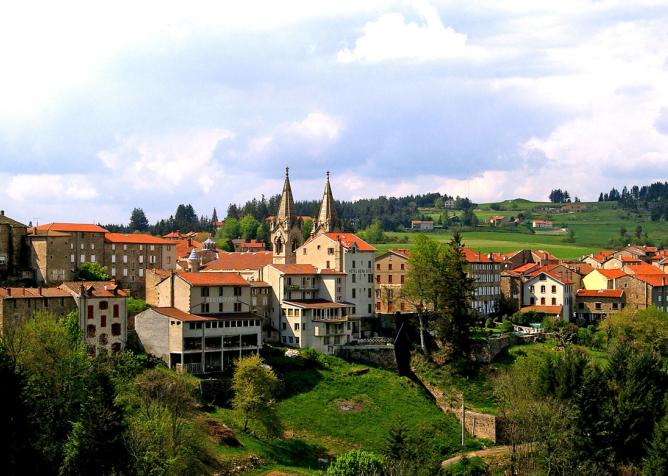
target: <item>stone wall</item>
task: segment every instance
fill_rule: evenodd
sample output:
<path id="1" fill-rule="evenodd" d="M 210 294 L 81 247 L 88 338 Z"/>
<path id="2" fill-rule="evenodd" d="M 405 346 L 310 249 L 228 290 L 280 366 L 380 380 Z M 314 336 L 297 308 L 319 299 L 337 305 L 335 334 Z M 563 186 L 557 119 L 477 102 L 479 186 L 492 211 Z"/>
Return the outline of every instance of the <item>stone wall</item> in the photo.
<path id="1" fill-rule="evenodd" d="M 348 361 L 361 363 L 397 372 L 398 368 L 393 344 L 387 345 L 344 345 L 335 349 L 335 355 Z"/>
<path id="2" fill-rule="evenodd" d="M 508 346 L 518 343 L 518 336 L 511 334 L 507 334 L 499 337 L 490 338 L 483 342 L 474 344 L 472 352 L 473 360 L 477 362 L 485 363 L 489 363 L 501 352 Z"/>

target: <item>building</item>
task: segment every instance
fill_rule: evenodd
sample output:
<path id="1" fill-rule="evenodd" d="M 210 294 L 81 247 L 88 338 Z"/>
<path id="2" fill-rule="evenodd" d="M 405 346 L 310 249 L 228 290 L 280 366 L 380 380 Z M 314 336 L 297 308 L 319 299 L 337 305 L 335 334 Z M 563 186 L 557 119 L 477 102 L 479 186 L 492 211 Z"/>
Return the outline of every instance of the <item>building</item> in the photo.
<path id="1" fill-rule="evenodd" d="M 668 275 L 626 275 L 621 277 L 616 280 L 616 289 L 620 289 L 624 291 L 626 299 L 626 306 L 638 309 L 645 309 L 651 306 L 655 306 L 664 311 L 668 311 Z"/>
<path id="2" fill-rule="evenodd" d="M 620 269 L 608 269 L 600 268 L 593 270 L 583 278 L 582 282 L 585 290 L 594 290 L 617 289 L 616 280 L 626 275 L 627 273 Z"/>
<path id="3" fill-rule="evenodd" d="M 61 283 L 60 289 L 69 293 L 74 299 L 78 308 L 78 315 L 79 325 L 82 330 L 85 344 L 92 355 L 99 355 L 102 351 L 111 352 L 119 352 L 125 348 L 127 340 L 127 293 L 121 289 L 114 280 L 107 282 L 95 281 L 91 282 L 73 281 Z"/>
<path id="4" fill-rule="evenodd" d="M 497 311 L 498 300 L 501 296 L 501 265 L 503 258 L 497 254 L 487 254 L 475 251 L 464 247 L 462 251 L 469 267 L 468 274 L 474 281 L 474 289 L 472 303 L 472 307 L 481 317 L 486 317 Z"/>
<path id="5" fill-rule="evenodd" d="M 267 265 L 273 263 L 273 254 L 271 251 L 249 252 L 231 252 L 219 251 L 217 259 L 209 262 L 200 267 L 200 271 L 205 272 L 235 272 L 240 274 L 249 281 L 262 280 L 262 269 Z"/>
<path id="6" fill-rule="evenodd" d="M 329 170 L 326 174 L 326 180 L 321 203 L 318 215 L 313 224 L 312 235 L 321 232 L 328 233 L 341 232 L 340 221 L 336 212 L 336 206 L 331 187 Z"/>
<path id="7" fill-rule="evenodd" d="M 57 315 L 65 315 L 77 309 L 77 304 L 68 291 L 57 288 L 0 288 L 0 336 L 7 336 L 17 325 L 30 318 L 37 312 L 47 312 Z"/>
<path id="8" fill-rule="evenodd" d="M 289 178 L 289 169 L 286 167 L 284 186 L 276 215 L 270 218 L 270 233 L 273 250 L 273 262 L 277 264 L 292 264 L 296 263 L 295 256 L 296 249 L 303 243 L 303 221 L 296 213 Z"/>
<path id="9" fill-rule="evenodd" d="M 614 255 L 614 251 L 609 250 L 605 250 L 595 254 L 593 254 L 584 258 L 583 261 L 588 264 L 594 268 L 602 268 L 604 263 Z"/>
<path id="10" fill-rule="evenodd" d="M 345 344 L 351 341 L 354 331 L 351 317 L 354 305 L 344 300 L 346 293 L 346 274 L 332 269 L 320 269 L 310 264 L 269 264 L 263 270 L 264 279 L 271 287 L 271 308 L 272 327 L 276 330 L 279 340 L 285 344 L 301 348 L 310 347 L 324 353 L 333 354 L 336 346 Z"/>
<path id="11" fill-rule="evenodd" d="M 434 228 L 434 222 L 431 220 L 411 220 L 411 229 L 415 231 L 432 231 Z"/>
<path id="12" fill-rule="evenodd" d="M 171 272 L 152 272 L 149 276 L 152 290 L 147 290 L 147 302 L 153 307 L 135 316 L 135 329 L 144 350 L 162 359 L 172 368 L 179 368 L 192 373 L 203 373 L 221 371 L 229 367 L 233 361 L 242 356 L 258 353 L 262 345 L 262 333 L 263 317 L 252 311 L 260 307 L 256 300 L 253 305 L 253 296 L 258 297 L 258 293 L 253 294 L 251 284 L 237 273 Z M 257 289 L 267 289 L 267 286 L 258 286 Z"/>
<path id="13" fill-rule="evenodd" d="M 24 238 L 27 233 L 27 227 L 21 223 L 6 216 L 4 210 L 0 210 L 0 282 L 12 277 L 16 278 L 23 277 L 28 265 L 28 251 L 25 245 Z"/>
<path id="14" fill-rule="evenodd" d="M 394 316 L 396 313 L 405 314 L 415 313 L 415 309 L 414 305 L 402 297 L 402 290 L 406 277 L 408 269 L 408 262 L 410 255 L 410 251 L 405 249 L 393 249 L 375 258 L 375 310 L 377 316 Z"/>
<path id="15" fill-rule="evenodd" d="M 56 284 L 75 279 L 81 264 L 88 262 L 104 264 L 104 236 L 108 231 L 98 225 L 90 224 L 50 223 L 29 229 L 26 238 L 29 244 L 31 266 L 35 272 L 35 279 L 37 283 L 48 284 Z"/>
<path id="16" fill-rule="evenodd" d="M 553 227 L 553 223 L 552 221 L 542 220 L 533 220 L 532 223 L 532 227 L 535 228 L 551 228 Z"/>
<path id="17" fill-rule="evenodd" d="M 509 220 L 509 218 L 505 216 L 496 215 L 489 218 L 488 223 L 493 226 L 497 226 L 500 225 Z"/>
<path id="18" fill-rule="evenodd" d="M 253 239 L 249 241 L 241 240 L 239 243 L 238 240 L 232 240 L 234 245 L 234 252 L 256 252 L 265 250 L 265 243 Z"/>
<path id="19" fill-rule="evenodd" d="M 576 316 L 581 323 L 587 324 L 599 321 L 614 313 L 618 312 L 625 307 L 625 295 L 623 289 L 601 289 L 595 290 L 579 289 L 576 293 Z"/>
<path id="20" fill-rule="evenodd" d="M 573 296 L 573 283 L 559 274 L 551 270 L 546 270 L 540 269 L 529 279 L 523 284 L 523 306 L 542 306 L 561 307 L 560 316 L 565 320 L 570 320 L 574 303 Z"/>
<path id="21" fill-rule="evenodd" d="M 173 270 L 176 265 L 176 246 L 174 241 L 143 234 L 105 233 L 104 238 L 104 245 L 103 262 L 112 278 L 124 288 L 129 290 L 138 297 L 145 297 L 145 274 L 147 269 L 156 269 Z"/>

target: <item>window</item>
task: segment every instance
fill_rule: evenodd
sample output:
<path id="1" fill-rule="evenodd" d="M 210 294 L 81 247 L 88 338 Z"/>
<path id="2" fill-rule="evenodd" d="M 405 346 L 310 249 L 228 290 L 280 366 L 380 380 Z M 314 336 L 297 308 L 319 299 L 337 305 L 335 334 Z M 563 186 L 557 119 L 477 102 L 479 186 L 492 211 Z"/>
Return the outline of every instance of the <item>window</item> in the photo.
<path id="1" fill-rule="evenodd" d="M 87 326 L 87 332 L 86 330 L 87 336 L 88 338 L 92 338 L 96 336 L 96 329 L 95 325 L 91 325 L 93 324 Z"/>
<path id="2" fill-rule="evenodd" d="M 76 259 L 74 254 L 72 254 L 71 253 L 70 258 L 71 263 L 75 263 Z"/>
<path id="3" fill-rule="evenodd" d="M 372 292 L 371 288 L 368 288 L 368 298 L 371 298 L 372 296 Z"/>
<path id="4" fill-rule="evenodd" d="M 241 296 L 241 287 L 235 286 L 234 289 L 234 296 Z"/>
<path id="5" fill-rule="evenodd" d="M 355 283 L 356 281 L 356 275 L 354 274 L 352 274 L 352 283 Z"/>
<path id="6" fill-rule="evenodd" d="M 596 302 L 595 305 L 595 309 L 597 310 L 601 310 L 602 306 L 600 302 Z"/>
<path id="7" fill-rule="evenodd" d="M 334 248 L 328 248 L 327 250 L 327 254 L 330 255 L 334 255 Z"/>
<path id="8" fill-rule="evenodd" d="M 290 336 L 288 338 L 289 343 L 293 343 L 293 338 L 294 337 Z"/>
<path id="9" fill-rule="evenodd" d="M 392 277 L 393 279 L 392 275 L 388 275 L 388 283 L 391 284 L 392 284 Z"/>
<path id="10" fill-rule="evenodd" d="M 139 270 L 138 269 L 139 277 L 143 277 L 144 276 L 143 272 L 144 274 L 144 270 L 145 269 L 141 268 Z"/>
<path id="11" fill-rule="evenodd" d="M 101 315 L 100 319 L 100 323 L 101 327 L 106 327 L 106 315 Z"/>
<path id="12" fill-rule="evenodd" d="M 123 271 L 123 276 L 126 277 L 128 276 L 128 272 L 127 268 L 124 268 Z"/>
<path id="13" fill-rule="evenodd" d="M 218 308 L 218 312 L 222 313 L 223 311 L 223 303 L 221 303 L 223 302 L 219 303 Z"/>
<path id="14" fill-rule="evenodd" d="M 113 307 L 113 317 L 115 318 L 119 317 L 119 306 L 118 304 L 114 304 Z"/>
<path id="15" fill-rule="evenodd" d="M 405 264 L 403 263 L 400 264 L 400 269 L 403 270 L 405 269 Z"/>
<path id="16" fill-rule="evenodd" d="M 108 309 L 108 301 L 100 301 L 99 306 L 99 307 L 101 310 L 105 310 Z"/>
<path id="17" fill-rule="evenodd" d="M 557 299 L 553 297 L 552 299 L 551 297 L 551 304 L 552 306 L 556 306 L 557 304 Z"/>
<path id="18" fill-rule="evenodd" d="M 554 284 L 551 288 L 551 291 L 553 294 L 557 292 L 557 289 L 555 285 Z"/>
<path id="19" fill-rule="evenodd" d="M 541 297 L 541 305 L 545 305 L 546 303 L 545 297 Z"/>
<path id="20" fill-rule="evenodd" d="M 83 263 L 85 262 L 85 256 L 86 255 L 82 254 L 80 256 L 80 262 Z"/>
<path id="21" fill-rule="evenodd" d="M 613 310 L 617 310 L 619 306 L 618 303 L 614 302 L 612 304 L 612 308 Z"/>
<path id="22" fill-rule="evenodd" d="M 116 276 L 116 269 L 117 268 L 113 267 L 111 269 L 111 276 L 114 277 Z"/>
<path id="23" fill-rule="evenodd" d="M 355 299 L 356 297 L 356 290 L 354 287 L 352 290 L 352 298 Z"/>
<path id="24" fill-rule="evenodd" d="M 377 263 L 376 266 L 376 270 L 380 271 L 381 267 L 380 263 Z"/>
<path id="25" fill-rule="evenodd" d="M 330 263 L 330 261 L 326 261 L 326 268 L 329 269 L 331 268 Z"/>
<path id="26" fill-rule="evenodd" d="M 91 257 L 91 262 L 94 263 L 96 262 L 96 258 L 95 254 L 92 254 Z"/>
<path id="27" fill-rule="evenodd" d="M 209 295 L 209 288 L 207 287 L 202 287 L 200 293 L 202 298 L 203 297 L 208 297 Z"/>
<path id="28" fill-rule="evenodd" d="M 379 284 L 381 283 L 381 277 L 380 275 L 376 275 L 376 283 Z"/>
<path id="29" fill-rule="evenodd" d="M 300 341 L 299 337 L 295 337 L 295 343 L 298 344 L 300 343 Z"/>
<path id="30" fill-rule="evenodd" d="M 405 275 L 401 275 L 400 278 L 400 283 L 403 284 L 404 284 L 405 280 Z"/>
<path id="31" fill-rule="evenodd" d="M 283 322 L 282 325 L 282 330 L 287 330 L 287 327 L 286 322 Z"/>
<path id="32" fill-rule="evenodd" d="M 543 285 L 541 285 L 540 290 L 541 293 L 545 293 L 546 289 L 547 288 Z"/>
<path id="33" fill-rule="evenodd" d="M 209 303 L 203 303 L 202 306 L 202 312 L 204 313 L 208 313 L 210 310 Z"/>
<path id="34" fill-rule="evenodd" d="M 389 263 L 388 266 L 388 270 L 391 271 L 392 269 L 392 265 L 393 267 L 392 263 Z"/>
<path id="35" fill-rule="evenodd" d="M 378 300 L 376 303 L 376 311 L 380 311 L 381 309 L 381 304 Z"/>
<path id="36" fill-rule="evenodd" d="M 87 318 L 89 319 L 93 319 L 94 317 L 94 306 L 92 305 L 88 305 L 87 308 Z"/>
<path id="37" fill-rule="evenodd" d="M 223 287 L 221 286 L 219 287 L 218 288 L 218 296 L 223 296 L 224 294 Z"/>
<path id="38" fill-rule="evenodd" d="M 116 263 L 116 255 L 111 255 L 111 261 L 112 263 Z"/>
<path id="39" fill-rule="evenodd" d="M 139 255 L 139 263 L 143 263 L 144 261 L 144 257 L 143 255 Z"/>
<path id="40" fill-rule="evenodd" d="M 295 323 L 294 326 L 294 330 L 298 330 L 296 331 L 300 330 L 300 325 L 299 323 Z"/>
<path id="41" fill-rule="evenodd" d="M 533 293 L 535 289 L 534 286 L 535 285 L 530 285 L 529 287 L 529 291 Z"/>
<path id="42" fill-rule="evenodd" d="M 372 306 L 369 302 L 368 307 L 368 314 L 371 314 L 372 312 Z"/>
<path id="43" fill-rule="evenodd" d="M 234 312 L 241 312 L 241 303 L 234 303 Z"/>

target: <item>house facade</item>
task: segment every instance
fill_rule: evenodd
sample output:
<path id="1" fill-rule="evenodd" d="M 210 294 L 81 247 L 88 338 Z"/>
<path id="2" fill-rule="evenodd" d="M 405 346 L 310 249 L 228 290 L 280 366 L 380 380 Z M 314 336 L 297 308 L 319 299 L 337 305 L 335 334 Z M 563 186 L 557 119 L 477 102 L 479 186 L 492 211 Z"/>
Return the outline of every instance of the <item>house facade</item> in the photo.
<path id="1" fill-rule="evenodd" d="M 625 295 L 623 290 L 607 289 L 592 290 L 580 289 L 576 293 L 576 316 L 579 322 L 583 324 L 588 324 L 597 322 L 609 316 L 622 310 L 625 305 Z"/>
<path id="2" fill-rule="evenodd" d="M 9 288 L 0 288 L 0 336 L 8 335 L 20 324 L 31 317 L 37 312 L 47 312 L 57 315 L 65 315 L 77 309 L 77 304 L 69 292 L 58 288 Z"/>
<path id="3" fill-rule="evenodd" d="M 402 297 L 402 291 L 405 281 L 408 269 L 408 262 L 410 255 L 410 251 L 405 249 L 393 249 L 375 258 L 375 310 L 377 315 L 385 315 L 392 316 L 397 313 L 404 314 L 414 313 L 415 309 L 414 305 Z"/>
<path id="4" fill-rule="evenodd" d="M 22 273 L 28 265 L 28 254 L 25 245 L 24 238 L 27 234 L 27 227 L 21 223 L 6 216 L 4 210 L 0 210 L 0 282 L 10 277 L 22 277 Z"/>
<path id="5" fill-rule="evenodd" d="M 523 306 L 543 306 L 562 307 L 561 316 L 564 320 L 570 320 L 574 303 L 573 300 L 573 286 L 571 281 L 567 280 L 556 274 L 553 274 L 547 271 L 541 271 L 529 279 L 524 283 L 523 290 Z"/>
<path id="6" fill-rule="evenodd" d="M 468 264 L 468 274 L 474 281 L 474 290 L 472 302 L 473 309 L 482 317 L 487 317 L 496 311 L 498 301 L 501 295 L 501 265 L 503 258 L 499 255 L 477 252 L 470 249 L 464 248 L 463 253 L 464 257 Z"/>

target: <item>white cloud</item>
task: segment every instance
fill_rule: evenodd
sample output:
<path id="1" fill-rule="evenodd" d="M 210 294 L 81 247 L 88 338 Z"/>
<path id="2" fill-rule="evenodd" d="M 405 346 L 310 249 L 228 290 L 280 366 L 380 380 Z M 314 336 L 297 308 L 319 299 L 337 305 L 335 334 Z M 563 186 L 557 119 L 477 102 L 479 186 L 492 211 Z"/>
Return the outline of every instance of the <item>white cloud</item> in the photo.
<path id="1" fill-rule="evenodd" d="M 150 136 L 134 136 L 121 139 L 116 147 L 98 152 L 98 157 L 104 166 L 111 170 L 117 178 L 136 190 L 159 190 L 176 192 L 179 187 L 187 189 L 198 189 L 205 194 L 210 191 L 215 182 L 221 178 L 223 173 L 222 166 L 212 157 L 220 142 L 234 137 L 233 132 L 223 129 L 205 129 L 168 135 Z"/>
<path id="2" fill-rule="evenodd" d="M 378 20 L 366 23 L 363 35 L 357 39 L 353 49 L 345 48 L 338 52 L 337 59 L 344 63 L 356 61 L 374 63 L 389 60 L 402 59 L 423 61 L 437 59 L 470 57 L 481 54 L 481 50 L 467 45 L 467 36 L 443 25 L 438 12 L 434 7 L 425 1 L 417 1 L 412 4 L 422 23 L 408 22 L 401 13 L 387 13 L 381 16 Z"/>
<path id="3" fill-rule="evenodd" d="M 96 189 L 92 184 L 90 176 L 77 175 L 33 174 L 21 174 L 12 176 L 9 179 L 6 193 L 9 198 L 16 201 L 46 200 L 65 201 L 71 200 L 76 201 L 88 200 L 97 198 L 99 194 Z"/>

